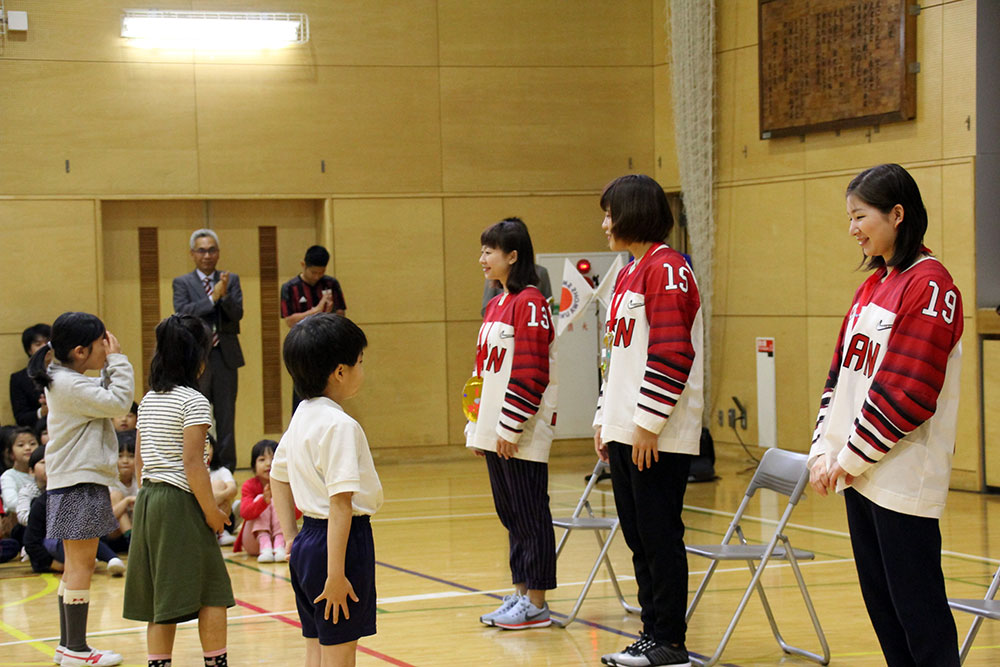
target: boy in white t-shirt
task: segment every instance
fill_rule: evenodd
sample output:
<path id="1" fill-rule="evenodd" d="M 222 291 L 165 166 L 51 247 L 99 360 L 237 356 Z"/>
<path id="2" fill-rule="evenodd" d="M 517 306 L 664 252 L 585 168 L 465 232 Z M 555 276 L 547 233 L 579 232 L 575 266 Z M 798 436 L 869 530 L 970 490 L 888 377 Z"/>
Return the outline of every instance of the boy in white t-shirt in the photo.
<path id="1" fill-rule="evenodd" d="M 289 568 L 306 646 L 306 665 L 354 664 L 358 638 L 376 633 L 375 555 L 370 519 L 383 503 L 382 489 L 362 427 L 340 407 L 340 402 L 355 395 L 363 382 L 363 352 L 368 343 L 362 330 L 344 316 L 319 312 L 300 321 L 288 332 L 283 349 L 285 365 L 292 377 L 297 394 L 303 398 L 277 448 L 270 471 L 271 498 L 290 548 Z M 295 519 L 296 505 L 304 515 L 302 531 L 298 530 Z"/>

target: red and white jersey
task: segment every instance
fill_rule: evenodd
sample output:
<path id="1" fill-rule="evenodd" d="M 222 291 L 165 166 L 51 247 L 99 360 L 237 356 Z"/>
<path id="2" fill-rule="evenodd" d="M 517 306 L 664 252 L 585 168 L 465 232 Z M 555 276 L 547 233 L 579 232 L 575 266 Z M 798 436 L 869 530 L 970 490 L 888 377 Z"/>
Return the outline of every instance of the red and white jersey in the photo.
<path id="1" fill-rule="evenodd" d="M 493 298 L 487 306 L 477 342 L 476 373 L 484 379 L 477 421 L 466 426 L 467 446 L 495 452 L 498 436 L 519 446 L 515 458 L 547 463 L 552 440 L 556 411 L 556 350 L 554 330 L 548 302 L 537 288 L 529 286 L 516 294 L 503 293 Z"/>
<path id="2" fill-rule="evenodd" d="M 856 477 L 851 486 L 876 504 L 899 513 L 935 518 L 942 515 L 948 490 L 956 435 L 963 312 L 961 296 L 949 273 L 936 258 L 924 256 L 903 272 L 879 269 L 861 285 L 843 322 L 822 398 L 809 461 L 824 453 L 836 458 L 844 470 Z"/>
<path id="3" fill-rule="evenodd" d="M 610 358 L 593 426 L 600 426 L 602 441 L 632 444 L 635 427 L 640 426 L 659 435 L 658 451 L 698 455 L 699 451 L 703 408 L 703 324 L 699 292 L 692 269 L 681 254 L 663 243 L 651 247 L 641 259 L 630 262 L 618 274 L 606 324 L 611 346 Z"/>

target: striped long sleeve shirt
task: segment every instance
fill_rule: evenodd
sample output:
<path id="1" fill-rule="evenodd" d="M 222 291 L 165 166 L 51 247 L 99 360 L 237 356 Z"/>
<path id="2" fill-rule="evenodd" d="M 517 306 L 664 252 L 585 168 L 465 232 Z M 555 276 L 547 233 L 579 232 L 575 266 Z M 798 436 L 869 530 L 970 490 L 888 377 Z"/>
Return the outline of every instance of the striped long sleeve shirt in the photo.
<path id="1" fill-rule="evenodd" d="M 702 317 L 699 292 L 692 270 L 682 255 L 664 244 L 651 246 L 643 257 L 630 263 L 619 273 L 608 314 L 606 343 L 612 347 L 607 375 L 600 394 L 594 425 L 602 428 L 602 440 L 632 444 L 635 426 L 641 427 L 659 435 L 659 451 L 698 454 L 703 406 Z"/>
<path id="2" fill-rule="evenodd" d="M 555 334 L 548 303 L 537 287 L 528 287 L 516 294 L 502 294 L 489 301 L 478 337 L 476 355 L 476 372 L 483 380 L 478 419 L 470 430 L 466 445 L 495 452 L 497 436 L 519 445 L 518 458 L 547 462 L 555 416 L 556 395 L 555 368 Z"/>
<path id="3" fill-rule="evenodd" d="M 877 504 L 896 511 L 921 516 L 940 516 L 947 492 L 955 441 L 963 316 L 961 295 L 944 267 L 932 256 L 925 256 L 903 272 L 878 270 L 861 285 L 842 325 L 821 400 L 810 458 L 826 453 L 837 460 L 845 471 L 856 477 L 853 487 Z"/>

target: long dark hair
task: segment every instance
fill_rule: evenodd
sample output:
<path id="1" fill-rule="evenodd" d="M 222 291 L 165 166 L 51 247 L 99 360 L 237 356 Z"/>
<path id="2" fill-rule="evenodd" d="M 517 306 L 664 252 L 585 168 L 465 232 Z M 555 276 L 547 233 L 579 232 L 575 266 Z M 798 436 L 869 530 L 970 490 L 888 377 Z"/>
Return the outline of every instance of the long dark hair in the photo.
<path id="1" fill-rule="evenodd" d="M 198 389 L 198 380 L 211 348 L 211 336 L 207 327 L 201 319 L 192 315 L 182 315 L 174 314 L 161 321 L 156 328 L 156 349 L 151 363 L 149 381 L 151 389 L 157 392 L 168 392 L 177 386 L 181 386 Z"/>
<path id="2" fill-rule="evenodd" d="M 29 377 L 41 388 L 47 388 L 52 381 L 47 372 L 45 358 L 50 348 L 55 358 L 63 364 L 70 363 L 72 350 L 79 346 L 90 348 L 95 342 L 104 337 L 106 329 L 102 321 L 94 315 L 81 312 L 65 312 L 58 317 L 52 325 L 49 345 L 41 348 L 31 357 L 27 368 Z"/>
<path id="3" fill-rule="evenodd" d="M 912 176 L 899 164 L 883 164 L 865 170 L 851 180 L 844 197 L 852 195 L 887 215 L 897 204 L 903 207 L 904 218 L 898 227 L 893 254 L 887 263 L 882 256 L 871 256 L 863 266 L 868 269 L 876 269 L 888 265 L 902 271 L 908 268 L 919 258 L 923 247 L 923 240 L 928 224 L 928 216 L 918 187 Z"/>
<path id="4" fill-rule="evenodd" d="M 483 231 L 481 235 L 481 245 L 491 248 L 498 249 L 507 254 L 517 250 L 517 257 L 508 274 L 506 285 L 507 291 L 515 295 L 529 285 L 537 285 L 539 281 L 535 267 L 533 247 L 526 225 L 519 217 L 509 217 L 492 225 Z"/>

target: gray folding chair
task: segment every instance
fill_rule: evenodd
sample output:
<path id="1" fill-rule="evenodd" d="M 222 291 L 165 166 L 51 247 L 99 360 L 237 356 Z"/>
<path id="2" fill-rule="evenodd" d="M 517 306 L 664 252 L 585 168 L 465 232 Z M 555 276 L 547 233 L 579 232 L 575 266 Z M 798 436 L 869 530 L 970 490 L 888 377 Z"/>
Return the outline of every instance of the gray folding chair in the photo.
<path id="1" fill-rule="evenodd" d="M 826 665 L 830 660 L 830 651 L 800 570 L 798 561 L 814 559 L 814 553 L 793 548 L 784 532 L 792 511 L 801 497 L 809 477 L 806 455 L 775 448 L 765 451 L 742 501 L 720 544 L 699 546 L 687 545 L 686 552 L 707 558 L 712 561 L 687 610 L 686 620 L 690 620 L 720 561 L 746 561 L 751 575 L 751 579 L 715 652 L 704 661 L 691 660 L 703 665 L 713 665 L 718 662 L 754 590 L 758 593 L 773 634 L 783 651 Z M 760 580 L 766 566 L 772 559 L 786 560 L 790 564 L 822 649 L 822 655 L 789 645 L 781 636 Z M 756 491 L 763 488 L 788 497 L 788 502 L 767 544 L 749 545 L 741 526 L 744 513 Z M 735 534 L 739 543 L 730 543 Z"/>
<path id="2" fill-rule="evenodd" d="M 603 562 L 606 568 L 620 604 L 628 613 L 639 613 L 641 608 L 628 605 L 620 588 L 608 554 L 609 547 L 618 531 L 619 521 L 617 517 L 595 517 L 588 499 L 589 495 L 594 488 L 600 476 L 608 470 L 608 464 L 598 460 L 572 515 L 565 518 L 553 518 L 553 526 L 566 529 L 557 546 L 556 553 L 557 560 L 571 532 L 575 530 L 587 530 L 593 532 L 600 547 L 600 551 L 581 592 L 572 610 L 564 620 L 552 619 L 553 624 L 564 627 L 573 622 Z M 587 516 L 581 516 L 585 510 Z"/>
<path id="3" fill-rule="evenodd" d="M 960 650 L 960 663 L 964 663 L 984 619 L 1000 620 L 1000 602 L 994 599 L 1000 584 L 1000 568 L 998 568 L 994 575 L 990 586 L 984 599 L 949 599 L 949 606 L 953 609 L 973 614 L 975 617 Z"/>

